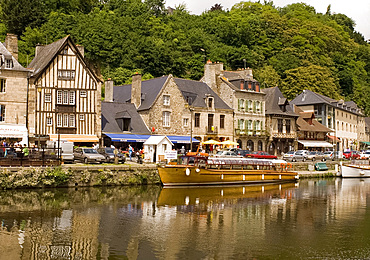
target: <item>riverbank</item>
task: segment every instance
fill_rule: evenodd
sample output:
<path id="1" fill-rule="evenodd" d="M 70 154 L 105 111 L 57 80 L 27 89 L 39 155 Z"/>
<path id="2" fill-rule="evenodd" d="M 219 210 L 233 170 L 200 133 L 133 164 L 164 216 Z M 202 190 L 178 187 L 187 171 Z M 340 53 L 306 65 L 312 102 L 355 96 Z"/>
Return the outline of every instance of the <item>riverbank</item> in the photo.
<path id="1" fill-rule="evenodd" d="M 65 187 L 82 187 L 105 186 L 140 185 L 146 185 L 151 184 L 160 185 L 161 183 L 156 166 L 155 164 L 140 164 L 133 162 L 126 162 L 128 163 L 115 165 L 115 164 L 92 165 L 80 164 L 66 164 L 56 167 L 0 167 L 0 188 L 5 189 L 34 188 Z M 292 169 L 298 172 L 301 179 L 308 178 L 316 178 L 337 177 L 337 163 L 327 163 L 329 170 L 323 171 L 307 170 L 312 167 L 310 163 L 294 163 Z"/>

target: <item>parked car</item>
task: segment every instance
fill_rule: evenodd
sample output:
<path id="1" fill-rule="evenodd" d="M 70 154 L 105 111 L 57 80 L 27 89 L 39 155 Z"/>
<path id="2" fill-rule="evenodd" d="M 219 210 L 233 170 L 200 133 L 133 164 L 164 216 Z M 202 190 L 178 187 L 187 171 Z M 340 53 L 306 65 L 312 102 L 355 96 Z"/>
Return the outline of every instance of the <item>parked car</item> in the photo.
<path id="1" fill-rule="evenodd" d="M 102 163 L 105 161 L 105 157 L 97 152 L 95 149 L 91 148 L 83 148 L 77 147 L 79 148 L 75 148 L 74 153 L 74 160 L 86 163 Z"/>
<path id="2" fill-rule="evenodd" d="M 256 151 L 252 152 L 253 153 L 247 155 L 247 157 L 251 158 L 264 159 L 277 159 L 277 156 L 273 155 L 271 155 L 268 153 L 264 151 Z"/>
<path id="3" fill-rule="evenodd" d="M 239 155 L 243 157 L 248 157 L 246 156 L 253 153 L 249 150 L 237 150 L 235 151 L 237 155 Z"/>
<path id="4" fill-rule="evenodd" d="M 97 149 L 98 153 L 104 156 L 105 158 L 105 162 L 114 162 L 116 154 L 115 156 L 114 152 L 114 148 L 109 147 L 105 147 L 103 148 L 99 148 Z M 117 153 L 118 161 L 120 163 L 124 163 L 126 159 L 124 154 L 120 153 Z"/>
<path id="5" fill-rule="evenodd" d="M 290 151 L 286 153 L 283 155 L 283 160 L 290 161 L 292 161 L 292 159 L 295 153 L 295 151 Z"/>
<path id="6" fill-rule="evenodd" d="M 299 151 L 295 152 L 292 158 L 292 161 L 303 161 L 303 162 L 307 160 L 308 155 L 308 151 L 306 150 L 297 150 Z"/>
<path id="7" fill-rule="evenodd" d="M 369 159 L 370 157 L 370 150 L 366 150 L 368 151 L 364 151 L 360 153 L 360 159 Z"/>
<path id="8" fill-rule="evenodd" d="M 342 155 L 344 155 L 346 159 L 358 159 L 360 158 L 360 154 L 356 151 L 346 151 L 342 153 L 344 154 Z"/>
<path id="9" fill-rule="evenodd" d="M 334 152 L 332 151 L 325 151 L 324 154 L 324 158 L 327 160 L 334 160 Z"/>
<path id="10" fill-rule="evenodd" d="M 227 150 L 221 150 L 223 151 L 219 151 L 213 156 L 216 157 L 242 157 L 239 155 L 235 152 Z"/>
<path id="11" fill-rule="evenodd" d="M 307 160 L 309 160 L 316 161 L 314 160 L 325 161 L 326 159 L 325 154 L 322 152 L 314 151 L 310 151 L 312 152 L 309 152 L 307 156 Z"/>

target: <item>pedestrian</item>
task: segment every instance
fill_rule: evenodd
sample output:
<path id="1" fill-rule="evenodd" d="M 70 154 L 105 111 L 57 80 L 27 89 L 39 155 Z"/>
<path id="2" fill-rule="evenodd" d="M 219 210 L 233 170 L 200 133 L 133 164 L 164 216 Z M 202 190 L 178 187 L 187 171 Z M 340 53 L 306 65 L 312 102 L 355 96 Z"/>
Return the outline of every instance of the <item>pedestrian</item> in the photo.
<path id="1" fill-rule="evenodd" d="M 25 144 L 23 149 L 22 150 L 24 158 L 25 157 L 29 155 L 29 150 L 26 144 Z"/>
<path id="2" fill-rule="evenodd" d="M 130 161 L 132 161 L 132 157 L 133 149 L 130 144 L 129 146 L 129 155 Z"/>
<path id="3" fill-rule="evenodd" d="M 183 145 L 181 149 L 180 148 L 180 152 L 183 156 L 185 153 L 185 147 Z"/>

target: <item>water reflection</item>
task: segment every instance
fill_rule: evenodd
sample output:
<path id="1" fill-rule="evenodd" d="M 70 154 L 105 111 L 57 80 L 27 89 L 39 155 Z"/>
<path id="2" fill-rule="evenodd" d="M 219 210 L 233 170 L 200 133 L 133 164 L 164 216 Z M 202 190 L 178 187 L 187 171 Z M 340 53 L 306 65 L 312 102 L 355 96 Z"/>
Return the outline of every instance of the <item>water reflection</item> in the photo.
<path id="1" fill-rule="evenodd" d="M 293 183 L 278 185 L 187 188 L 162 188 L 157 186 L 106 188 L 11 191 L 0 191 L 0 217 L 1 221 L 0 240 L 0 259 L 173 259 L 192 258 L 223 259 L 227 258 L 244 259 L 252 258 L 265 259 L 333 258 L 338 259 L 370 257 L 370 228 L 369 209 L 370 179 L 315 179 L 313 180 L 301 180 L 297 186 Z"/>

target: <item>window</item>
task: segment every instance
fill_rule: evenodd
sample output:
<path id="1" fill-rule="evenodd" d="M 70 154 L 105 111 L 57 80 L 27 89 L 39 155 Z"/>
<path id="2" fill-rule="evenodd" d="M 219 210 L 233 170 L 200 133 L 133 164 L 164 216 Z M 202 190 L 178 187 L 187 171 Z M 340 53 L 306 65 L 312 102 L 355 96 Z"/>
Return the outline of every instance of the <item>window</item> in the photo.
<path id="1" fill-rule="evenodd" d="M 188 127 L 189 121 L 189 119 L 187 118 L 183 118 L 183 125 L 184 127 Z"/>
<path id="2" fill-rule="evenodd" d="M 0 122 L 4 122 L 5 120 L 5 105 L 0 105 Z"/>
<path id="3" fill-rule="evenodd" d="M 70 105 L 75 105 L 75 91 L 71 91 L 63 90 L 65 91 L 59 90 L 57 92 L 57 104 Z"/>
<path id="4" fill-rule="evenodd" d="M 239 129 L 241 129 L 241 130 L 245 128 L 244 120 L 242 119 L 240 119 L 238 125 Z"/>
<path id="5" fill-rule="evenodd" d="M 288 120 L 287 118 L 286 123 L 286 133 L 290 133 L 291 129 L 291 120 Z"/>
<path id="6" fill-rule="evenodd" d="M 256 109 L 256 112 L 259 113 L 261 112 L 261 102 L 257 101 L 256 101 L 255 105 Z"/>
<path id="7" fill-rule="evenodd" d="M 238 110 L 244 110 L 244 101 L 245 100 L 241 99 L 240 98 L 238 106 Z"/>
<path id="8" fill-rule="evenodd" d="M 170 127 L 170 112 L 166 111 L 164 112 L 163 113 L 163 126 L 166 127 Z"/>
<path id="9" fill-rule="evenodd" d="M 170 105 L 170 96 L 168 95 L 163 95 L 163 105 L 168 106 Z"/>
<path id="10" fill-rule="evenodd" d="M 48 117 L 46 118 L 47 126 L 52 126 L 53 122 L 52 117 Z"/>
<path id="11" fill-rule="evenodd" d="M 58 70 L 57 74 L 58 76 L 58 80 L 74 80 L 75 78 L 75 71 L 73 70 Z"/>
<path id="12" fill-rule="evenodd" d="M 79 120 L 82 121 L 86 120 L 85 119 L 85 115 L 84 114 L 80 114 L 79 116 Z"/>
<path id="13" fill-rule="evenodd" d="M 213 98 L 209 97 L 207 101 L 207 104 L 208 108 L 213 108 Z"/>
<path id="14" fill-rule="evenodd" d="M 200 127 L 200 113 L 195 113 L 194 126 L 195 127 Z"/>
<path id="15" fill-rule="evenodd" d="M 248 102 L 248 111 L 251 112 L 253 111 L 253 103 L 250 99 Z"/>
<path id="16" fill-rule="evenodd" d="M 220 115 L 220 129 L 224 129 L 225 127 L 225 115 Z"/>
<path id="17" fill-rule="evenodd" d="M 0 79 L 0 92 L 5 92 L 6 83 L 6 79 Z"/>
<path id="18" fill-rule="evenodd" d="M 50 101 L 51 103 L 51 93 L 46 93 L 45 96 L 45 102 L 49 103 Z"/>
<path id="19" fill-rule="evenodd" d="M 12 59 L 6 59 L 6 62 L 5 67 L 8 68 L 12 68 L 13 67 L 13 63 Z"/>
<path id="20" fill-rule="evenodd" d="M 75 114 L 57 114 L 57 127 L 76 127 L 76 121 Z"/>
<path id="21" fill-rule="evenodd" d="M 283 119 L 278 119 L 278 133 L 282 133 L 283 131 Z"/>
<path id="22" fill-rule="evenodd" d="M 253 130 L 253 121 L 252 120 L 248 120 L 248 130 L 249 132 Z"/>
<path id="23" fill-rule="evenodd" d="M 85 90 L 81 90 L 80 93 L 80 97 L 87 97 L 87 92 Z"/>

